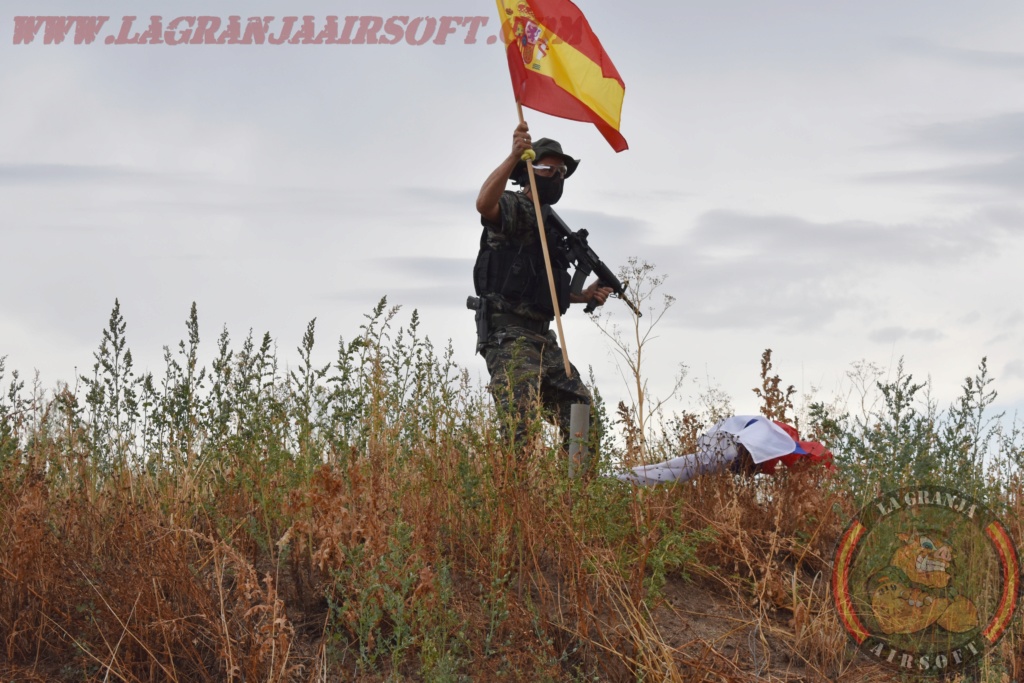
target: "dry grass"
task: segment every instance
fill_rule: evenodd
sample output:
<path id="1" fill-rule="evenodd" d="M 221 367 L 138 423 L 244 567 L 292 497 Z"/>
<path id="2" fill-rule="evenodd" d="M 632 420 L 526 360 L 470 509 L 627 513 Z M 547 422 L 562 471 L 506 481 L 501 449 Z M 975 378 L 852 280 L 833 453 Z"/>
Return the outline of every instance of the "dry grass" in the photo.
<path id="1" fill-rule="evenodd" d="M 277 519 L 270 518 L 254 493 L 195 481 L 185 488 L 139 473 L 58 483 L 53 471 L 27 463 L 4 469 L 0 517 L 0 629 L 6 680 L 239 680 L 296 681 L 400 678 L 445 680 L 423 660 L 443 661 L 448 647 L 453 680 L 562 680 L 591 676 L 606 680 L 727 681 L 887 681 L 854 659 L 832 609 L 828 578 L 831 554 L 848 501 L 813 472 L 745 483 L 721 476 L 686 485 L 642 491 L 601 481 L 572 487 L 554 474 L 555 460 L 543 458 L 523 476 L 498 445 L 469 461 L 489 490 L 477 500 L 465 497 L 466 459 L 455 449 L 427 452 L 433 467 L 399 486 L 379 474 L 391 468 L 356 456 L 320 466 L 303 486 L 292 488 Z M 731 623 L 671 645 L 667 633 L 710 619 L 688 616 L 686 603 L 669 606 L 663 597 L 667 590 L 716 595 L 730 605 Z M 670 535 L 694 539 L 686 563 L 656 563 Z M 1009 662 L 1019 661 L 1019 638 L 1007 638 Z M 55 462 L 57 453 L 37 453 L 40 461 Z M 660 571 L 665 584 L 651 584 Z"/>
<path id="2" fill-rule="evenodd" d="M 832 550 L 855 504 L 838 479 L 811 470 L 746 481 L 722 475 L 683 485 L 639 489 L 605 478 L 568 480 L 562 456 L 539 443 L 526 455 L 507 451 L 485 395 L 440 371 L 437 358 L 413 344 L 397 355 L 370 328 L 348 357 L 362 354 L 349 394 L 329 395 L 276 380 L 233 395 L 239 406 L 227 422 L 184 406 L 176 432 L 168 427 L 159 458 L 135 451 L 120 460 L 108 456 L 111 441 L 99 448 L 90 422 L 66 391 L 27 406 L 0 436 L 0 680 L 49 681 L 496 681 L 886 681 L 889 674 L 855 657 L 831 607 L 829 576 Z M 1024 510 L 1021 482 L 1009 482 L 1006 518 L 1019 539 Z M 1002 643 L 1002 660 L 1017 681 L 1023 657 L 1019 627 Z M 692 416 L 683 421 L 676 448 L 698 432 Z M 765 395 L 788 403 L 789 394 L 766 382 Z"/>

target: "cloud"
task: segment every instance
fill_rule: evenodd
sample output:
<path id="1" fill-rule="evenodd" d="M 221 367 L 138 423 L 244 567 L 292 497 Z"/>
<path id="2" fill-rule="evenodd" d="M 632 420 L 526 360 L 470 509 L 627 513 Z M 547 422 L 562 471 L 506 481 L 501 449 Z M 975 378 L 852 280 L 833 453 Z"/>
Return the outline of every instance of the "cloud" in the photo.
<path id="1" fill-rule="evenodd" d="M 463 285 L 457 284 L 440 285 L 394 286 L 381 285 L 371 288 L 337 290 L 325 293 L 316 298 L 323 301 L 352 303 L 363 309 L 368 309 L 377 303 L 382 297 L 386 297 L 389 307 L 394 305 L 422 310 L 456 309 L 466 311 L 467 319 L 471 325 L 473 314 L 466 307 L 467 296 L 473 295 L 472 282 Z"/>
<path id="2" fill-rule="evenodd" d="M 894 46 L 899 50 L 904 52 L 951 62 L 964 66 L 972 67 L 1017 70 L 1024 70 L 1024 53 L 975 49 L 950 46 L 925 40 L 908 38 L 897 41 Z"/>
<path id="3" fill-rule="evenodd" d="M 1019 191 L 1024 189 L 1024 154 L 1012 156 L 998 161 L 983 163 L 958 164 L 937 168 L 869 174 L 863 179 L 873 182 L 899 182 L 950 185 L 966 185 L 1001 190 Z"/>
<path id="4" fill-rule="evenodd" d="M 374 260 L 379 268 L 388 270 L 407 278 L 412 278 L 429 283 L 456 281 L 463 284 L 468 283 L 472 286 L 471 276 L 472 276 L 474 260 L 470 259 L 446 257 L 391 257 Z"/>
<path id="5" fill-rule="evenodd" d="M 971 152 L 1024 152 L 1024 112 L 1011 112 L 994 116 L 951 122 L 939 122 L 911 127 L 905 130 L 906 143 L 937 148 Z"/>
<path id="6" fill-rule="evenodd" d="M 677 202 L 694 198 L 696 194 L 692 192 L 681 191 L 674 189 L 652 189 L 648 190 L 625 192 L 617 190 L 610 190 L 602 193 L 602 196 L 610 199 L 623 200 L 639 203 L 654 202 Z"/>
<path id="7" fill-rule="evenodd" d="M 212 179 L 207 182 L 192 185 L 187 188 L 167 188 L 167 193 L 159 195 L 151 194 L 116 201 L 119 208 L 162 215 L 167 214 L 198 216 L 210 218 L 225 216 L 243 216 L 251 220 L 254 226 L 270 224 L 276 226 L 281 218 L 298 218 L 288 228 L 293 231 L 318 230 L 323 226 L 306 222 L 312 218 L 328 219 L 336 222 L 355 217 L 361 220 L 383 215 L 378 208 L 383 197 L 371 192 L 361 192 L 335 187 L 288 187 L 223 183 Z"/>
<path id="8" fill-rule="evenodd" d="M 1015 340 L 1018 335 L 1017 329 L 1024 323 L 1024 312 L 1017 310 L 1001 317 L 997 324 L 993 329 L 998 332 L 990 337 L 987 341 L 987 345 L 992 346 L 1004 342 Z"/>
<path id="9" fill-rule="evenodd" d="M 752 272 L 744 274 L 736 270 L 720 268 L 715 278 L 708 280 L 696 280 L 690 272 L 683 275 L 681 287 L 678 279 L 672 278 L 673 289 L 685 292 L 676 308 L 682 317 L 681 325 L 688 329 L 709 330 L 763 330 L 768 329 L 804 332 L 820 328 L 833 321 L 842 310 L 859 305 L 860 299 L 833 286 L 816 287 L 805 281 L 786 281 L 782 278 L 763 278 Z"/>
<path id="10" fill-rule="evenodd" d="M 961 186 L 1017 191 L 1024 187 L 1024 112 L 1008 112 L 999 115 L 949 122 L 938 122 L 902 128 L 899 133 L 900 140 L 889 149 L 914 148 L 951 153 L 964 160 L 940 166 L 863 175 L 860 180 L 877 183 L 908 183 Z"/>
<path id="11" fill-rule="evenodd" d="M 455 208 L 475 211 L 475 203 L 478 191 L 472 190 L 457 190 L 442 188 L 421 186 L 423 187 L 407 187 L 397 188 L 397 192 L 413 203 L 420 205 L 424 203 L 432 203 L 446 205 Z"/>
<path id="12" fill-rule="evenodd" d="M 114 182 L 151 182 L 172 177 L 168 174 L 153 172 L 133 167 L 101 165 L 8 163 L 0 165 L 0 185 L 37 185 L 100 184 Z"/>
<path id="13" fill-rule="evenodd" d="M 818 222 L 791 215 L 758 215 L 719 210 L 702 214 L 678 244 L 657 249 L 657 271 L 669 273 L 669 289 L 679 296 L 684 327 L 732 330 L 766 328 L 800 330 L 818 329 L 834 321 L 843 311 L 875 309 L 879 296 L 889 295 L 873 286 L 892 277 L 905 277 L 910 268 L 955 267 L 998 252 L 1011 232 L 980 215 L 957 221 L 949 220 L 934 224 L 887 224 L 865 221 Z M 943 338 L 939 330 L 893 328 L 874 332 L 873 340 L 890 342 L 900 337 L 930 343 Z"/>
<path id="14" fill-rule="evenodd" d="M 962 316 L 957 320 L 957 324 L 961 326 L 967 326 L 977 324 L 982 318 L 980 311 L 974 310 Z"/>
<path id="15" fill-rule="evenodd" d="M 997 204 L 987 206 L 980 209 L 978 213 L 979 220 L 988 222 L 995 226 L 1002 228 L 1012 233 L 1024 230 L 1024 208 L 1014 205 Z"/>
<path id="16" fill-rule="evenodd" d="M 868 337 L 871 341 L 889 344 L 906 339 L 914 341 L 931 342 L 939 341 L 947 336 L 944 333 L 934 328 L 911 330 L 903 327 L 895 326 L 891 326 L 874 330 L 869 333 Z"/>
<path id="17" fill-rule="evenodd" d="M 980 253 L 994 251 L 1002 229 L 986 224 L 966 225 L 961 221 L 948 221 L 931 225 L 911 224 L 887 224 L 865 221 L 816 222 L 789 215 L 754 215 L 725 211 L 712 211 L 701 216 L 685 247 L 703 254 L 716 253 L 731 260 L 744 259 L 762 270 L 772 267 L 785 268 L 788 274 L 829 271 L 848 271 L 854 266 L 890 264 L 909 265 L 931 265 L 962 262 Z"/>
<path id="18" fill-rule="evenodd" d="M 701 216 L 679 244 L 659 247 L 656 254 L 657 271 L 668 275 L 667 289 L 679 297 L 676 309 L 682 317 L 680 324 L 687 328 L 705 329 L 810 328 L 828 323 L 840 310 L 857 304 L 850 288 L 838 285 L 849 277 L 849 268 L 830 267 L 829 260 L 807 251 L 795 235 L 812 229 L 811 223 L 794 217 L 763 217 L 716 211 Z"/>
<path id="19" fill-rule="evenodd" d="M 1010 362 L 1003 369 L 1002 374 L 1004 377 L 1009 378 L 1024 379 L 1024 360 L 1017 359 Z"/>

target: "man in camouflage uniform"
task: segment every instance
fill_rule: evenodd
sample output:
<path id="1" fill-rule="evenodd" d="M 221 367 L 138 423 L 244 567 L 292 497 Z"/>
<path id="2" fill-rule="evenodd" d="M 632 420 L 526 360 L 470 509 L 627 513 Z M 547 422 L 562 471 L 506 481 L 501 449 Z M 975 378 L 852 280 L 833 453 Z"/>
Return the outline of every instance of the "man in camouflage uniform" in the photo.
<path id="1" fill-rule="evenodd" d="M 549 327 L 554 318 L 533 199 L 522 154 L 531 147 L 537 155 L 534 164 L 538 195 L 542 205 L 555 204 L 561 196 L 563 181 L 574 173 L 579 161 L 563 153 L 559 143 L 543 137 L 533 145 L 525 123 L 514 130 L 511 154 L 487 177 L 475 202 L 484 228 L 473 276 L 477 294 L 483 301 L 487 332 L 477 349 L 484 355 L 491 378 L 490 389 L 502 415 L 516 420 L 515 437 L 518 447 L 525 441 L 529 409 L 539 401 L 554 423 L 561 427 L 563 439 L 568 439 L 570 406 L 577 403 L 590 405 L 592 396 L 574 366 L 571 378 L 566 377 L 562 355 L 555 332 Z M 594 281 L 578 295 L 569 294 L 568 255 L 560 241 L 548 236 L 548 244 L 561 314 L 566 311 L 570 302 L 603 305 L 612 290 Z M 504 190 L 509 178 L 522 187 L 518 193 Z"/>

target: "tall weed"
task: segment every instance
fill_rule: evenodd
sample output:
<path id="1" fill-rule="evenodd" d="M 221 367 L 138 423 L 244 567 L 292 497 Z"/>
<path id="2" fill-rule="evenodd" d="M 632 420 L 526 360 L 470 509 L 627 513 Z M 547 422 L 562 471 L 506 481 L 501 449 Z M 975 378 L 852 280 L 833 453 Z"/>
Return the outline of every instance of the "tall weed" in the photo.
<path id="1" fill-rule="evenodd" d="M 831 607 L 827 577 L 831 548 L 857 501 L 879 488 L 943 470 L 1004 501 L 1015 535 L 1021 532 L 1021 430 L 1005 428 L 990 411 L 995 397 L 984 361 L 954 406 L 941 412 L 901 366 L 894 381 L 877 383 L 878 401 L 858 416 L 816 404 L 809 427 L 834 450 L 841 467 L 836 478 L 809 471 L 749 482 L 725 476 L 645 490 L 600 475 L 569 479 L 558 443 L 536 425 L 531 442 L 515 450 L 505 441 L 490 396 L 420 330 L 420 319 L 380 300 L 349 339 L 339 339 L 327 358 L 320 359 L 315 319 L 298 339 L 296 365 L 284 367 L 271 334 L 247 334 L 239 345 L 222 329 L 204 366 L 198 312 L 192 305 L 181 342 L 165 349 L 162 374 L 137 373 L 127 341 L 128 329 L 117 302 L 101 337 L 91 374 L 47 394 L 0 363 L 0 534 L 0 678 L 35 680 L 210 681 L 417 680 L 754 680 L 768 672 L 781 678 L 783 656 L 801 664 L 800 680 L 833 680 L 853 670 Z M 710 387 L 701 407 L 673 416 L 664 415 L 642 379 L 633 378 L 634 400 L 612 417 L 596 389 L 593 445 L 600 446 L 597 474 L 617 467 L 628 453 L 650 457 L 686 452 L 729 401 Z M 756 658 L 731 662 L 698 639 L 673 645 L 667 629 L 681 617 L 672 595 L 714 590 L 732 600 Z M 759 391 L 766 416 L 792 418 L 794 403 L 764 352 Z M 633 325 L 637 373 L 651 337 Z"/>

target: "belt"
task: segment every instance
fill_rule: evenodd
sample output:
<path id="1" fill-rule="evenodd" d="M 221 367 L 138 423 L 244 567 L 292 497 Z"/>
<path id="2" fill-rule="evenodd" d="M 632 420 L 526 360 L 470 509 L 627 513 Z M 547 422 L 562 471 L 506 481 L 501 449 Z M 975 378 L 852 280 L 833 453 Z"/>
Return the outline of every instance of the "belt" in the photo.
<path id="1" fill-rule="evenodd" d="M 499 329 L 505 327 L 520 327 L 536 333 L 543 334 L 547 332 L 550 328 L 550 321 L 535 320 L 511 313 L 495 313 L 490 318 L 490 322 L 493 329 Z"/>

